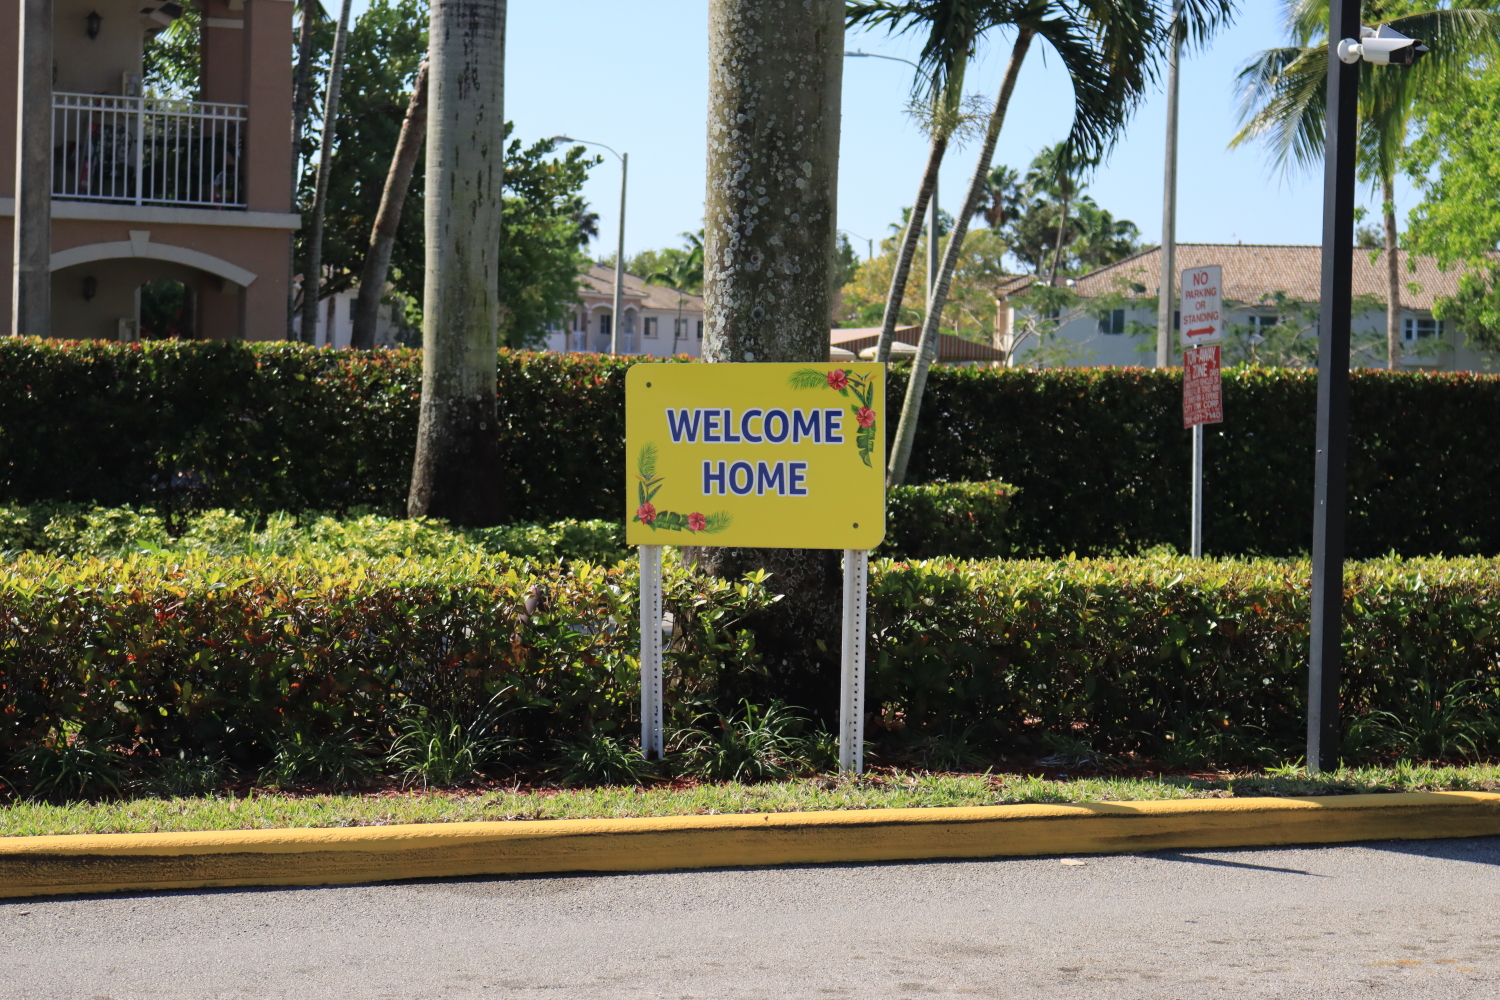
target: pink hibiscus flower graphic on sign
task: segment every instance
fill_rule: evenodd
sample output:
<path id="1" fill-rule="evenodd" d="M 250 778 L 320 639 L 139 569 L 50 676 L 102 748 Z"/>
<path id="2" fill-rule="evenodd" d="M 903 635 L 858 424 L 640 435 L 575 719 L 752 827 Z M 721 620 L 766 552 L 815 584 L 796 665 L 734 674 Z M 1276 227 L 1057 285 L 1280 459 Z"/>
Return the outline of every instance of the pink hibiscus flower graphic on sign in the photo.
<path id="1" fill-rule="evenodd" d="M 649 502 L 641 505 L 636 512 L 636 516 L 639 521 L 645 524 L 651 524 L 657 516 L 657 512 L 654 506 Z"/>
<path id="2" fill-rule="evenodd" d="M 836 369 L 828 373 L 827 378 L 828 385 L 835 390 L 842 391 L 846 389 L 849 383 L 849 378 L 847 373 L 843 370 Z"/>
<path id="3" fill-rule="evenodd" d="M 706 516 L 699 512 L 692 512 L 687 515 L 687 526 L 688 530 L 694 532 L 703 531 L 707 526 L 707 521 Z"/>
<path id="4" fill-rule="evenodd" d="M 856 413 L 856 418 L 858 425 L 862 428 L 868 428 L 873 426 L 876 420 L 876 414 L 870 407 L 860 407 Z"/>

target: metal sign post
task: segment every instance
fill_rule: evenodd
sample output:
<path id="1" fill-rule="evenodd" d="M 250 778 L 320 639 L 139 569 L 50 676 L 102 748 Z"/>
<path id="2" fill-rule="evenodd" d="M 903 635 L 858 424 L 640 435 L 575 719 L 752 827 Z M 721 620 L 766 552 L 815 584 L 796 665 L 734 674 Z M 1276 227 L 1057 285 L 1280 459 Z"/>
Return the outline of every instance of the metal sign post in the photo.
<path id="1" fill-rule="evenodd" d="M 1202 558 L 1202 530 L 1204 447 L 1203 424 L 1223 422 L 1223 415 L 1220 373 L 1221 347 L 1216 344 L 1191 348 L 1183 353 L 1183 424 L 1192 431 L 1192 467 L 1191 554 L 1193 558 Z"/>
<path id="2" fill-rule="evenodd" d="M 843 555 L 844 565 L 840 715 L 839 724 L 839 767 L 841 771 L 859 774 L 863 771 L 865 660 L 867 621 L 868 550 L 845 549 Z"/>
<path id="3" fill-rule="evenodd" d="M 843 549 L 845 567 L 839 731 L 840 770 L 862 772 L 868 555 L 885 534 L 884 365 L 867 363 L 823 364 L 750 363 L 697 365 L 639 364 L 626 376 L 626 445 L 634 467 L 627 475 L 627 543 L 639 546 L 641 579 L 640 640 L 642 751 L 648 758 L 663 753 L 663 711 L 661 543 L 742 547 Z"/>
<path id="4" fill-rule="evenodd" d="M 1340 694 L 1342 613 L 1344 602 L 1343 571 L 1347 514 L 1347 466 L 1349 403 L 1349 356 L 1351 329 L 1354 226 L 1358 131 L 1359 62 L 1345 63 L 1330 43 L 1327 83 L 1318 374 L 1309 666 L 1307 768 L 1313 773 L 1338 767 L 1340 746 Z M 1361 38 L 1359 0 L 1332 0 L 1329 6 L 1329 40 Z"/>
<path id="5" fill-rule="evenodd" d="M 663 613 L 660 545 L 640 545 L 639 550 L 640 573 L 640 658 L 641 722 L 641 750 L 646 759 L 660 759 L 664 751 L 663 730 L 663 702 L 662 629 Z"/>

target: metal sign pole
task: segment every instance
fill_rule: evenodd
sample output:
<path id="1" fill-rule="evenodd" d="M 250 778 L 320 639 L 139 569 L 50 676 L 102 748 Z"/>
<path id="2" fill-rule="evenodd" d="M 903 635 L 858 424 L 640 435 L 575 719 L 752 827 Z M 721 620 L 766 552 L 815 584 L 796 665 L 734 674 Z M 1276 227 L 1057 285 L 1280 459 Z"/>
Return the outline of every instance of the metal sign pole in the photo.
<path id="1" fill-rule="evenodd" d="M 663 752 L 663 709 L 662 622 L 661 545 L 640 545 L 639 550 L 640 572 L 640 635 L 641 751 L 649 759 L 659 759 Z"/>
<path id="2" fill-rule="evenodd" d="M 1360 3 L 1356 0 L 1332 0 L 1330 5 L 1325 168 L 1319 338 L 1309 673 L 1307 767 L 1313 773 L 1336 768 L 1339 760 L 1341 645 L 1346 518 L 1351 298 L 1358 127 L 1359 63 L 1347 64 L 1340 59 L 1334 40 L 1360 38 Z"/>
<path id="3" fill-rule="evenodd" d="M 1191 522 L 1191 555 L 1195 560 L 1202 557 L 1203 484 L 1204 466 L 1204 425 L 1200 423 L 1192 426 L 1192 499 Z"/>
<path id="4" fill-rule="evenodd" d="M 843 554 L 844 568 L 841 689 L 839 733 L 839 767 L 841 772 L 859 774 L 863 771 L 865 660 L 867 613 L 868 550 L 845 549 Z"/>

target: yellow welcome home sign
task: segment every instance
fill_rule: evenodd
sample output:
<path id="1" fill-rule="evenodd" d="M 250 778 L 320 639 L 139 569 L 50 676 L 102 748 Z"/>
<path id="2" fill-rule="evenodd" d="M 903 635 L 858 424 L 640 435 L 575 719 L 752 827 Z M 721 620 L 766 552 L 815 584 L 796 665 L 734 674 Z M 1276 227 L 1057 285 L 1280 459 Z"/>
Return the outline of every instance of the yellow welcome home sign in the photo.
<path id="1" fill-rule="evenodd" d="M 884 366 L 879 364 L 648 363 L 634 365 L 627 374 L 627 540 L 631 545 L 694 544 L 752 547 L 872 549 L 882 540 L 885 528 Z"/>

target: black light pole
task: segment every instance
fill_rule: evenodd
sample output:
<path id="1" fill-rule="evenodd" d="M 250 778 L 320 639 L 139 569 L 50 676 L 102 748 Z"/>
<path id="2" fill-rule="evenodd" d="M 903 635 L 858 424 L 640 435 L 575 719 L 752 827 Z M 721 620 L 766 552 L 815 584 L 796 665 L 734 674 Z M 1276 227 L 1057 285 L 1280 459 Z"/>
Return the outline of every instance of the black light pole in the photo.
<path id="1" fill-rule="evenodd" d="M 1339 711 L 1343 588 L 1347 511 L 1347 455 L 1352 264 L 1355 197 L 1359 62 L 1347 63 L 1340 58 L 1339 40 L 1360 38 L 1360 0 L 1331 0 L 1328 41 L 1327 109 L 1318 370 L 1315 493 L 1308 704 L 1307 767 L 1313 773 L 1338 767 L 1340 735 Z"/>

